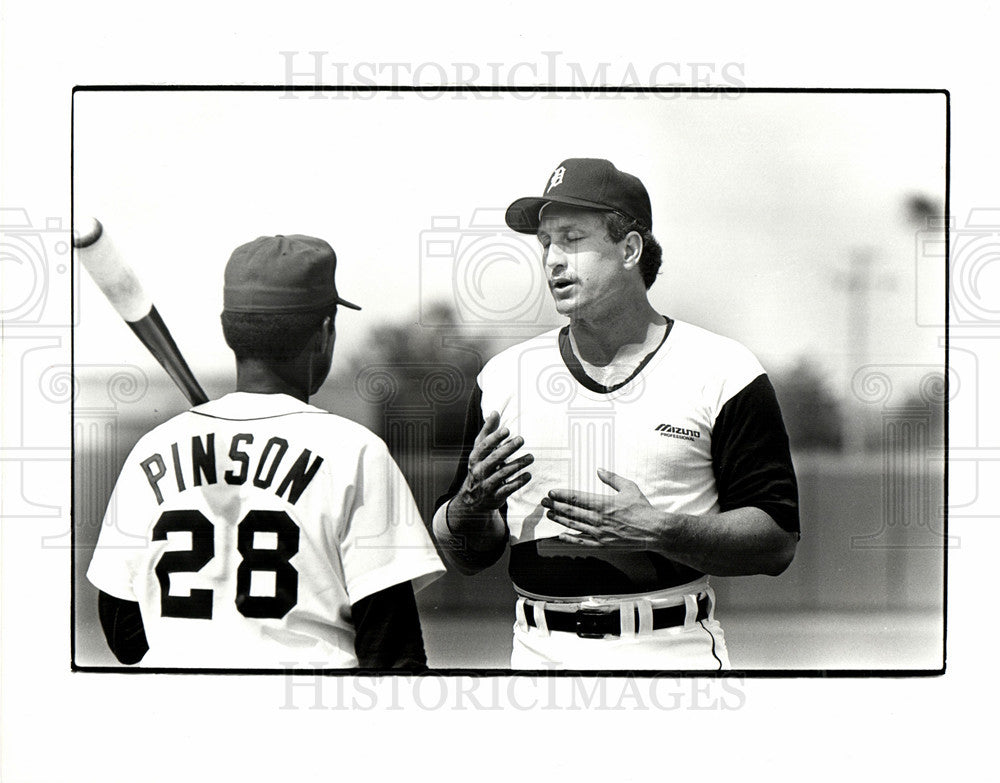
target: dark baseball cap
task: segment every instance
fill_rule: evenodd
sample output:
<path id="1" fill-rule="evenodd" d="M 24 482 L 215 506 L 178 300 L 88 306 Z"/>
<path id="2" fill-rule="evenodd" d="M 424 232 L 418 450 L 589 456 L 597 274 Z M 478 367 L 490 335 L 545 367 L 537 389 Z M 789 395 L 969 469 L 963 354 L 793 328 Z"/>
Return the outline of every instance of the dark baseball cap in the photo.
<path id="1" fill-rule="evenodd" d="M 589 158 L 570 158 L 558 165 L 547 180 L 541 197 L 526 197 L 515 200 L 507 209 L 505 219 L 508 226 L 519 233 L 534 234 L 538 231 L 540 210 L 548 203 L 558 203 L 582 208 L 617 212 L 638 222 L 648 229 L 652 229 L 651 203 L 645 187 L 637 177 L 618 170 L 609 160 Z"/>
<path id="2" fill-rule="evenodd" d="M 304 235 L 261 236 L 235 249 L 225 267 L 224 284 L 224 310 L 229 312 L 258 313 L 305 312 L 324 309 L 339 305 L 357 310 L 362 308 L 338 296 L 335 283 L 336 255 L 332 247 L 324 240 Z"/>

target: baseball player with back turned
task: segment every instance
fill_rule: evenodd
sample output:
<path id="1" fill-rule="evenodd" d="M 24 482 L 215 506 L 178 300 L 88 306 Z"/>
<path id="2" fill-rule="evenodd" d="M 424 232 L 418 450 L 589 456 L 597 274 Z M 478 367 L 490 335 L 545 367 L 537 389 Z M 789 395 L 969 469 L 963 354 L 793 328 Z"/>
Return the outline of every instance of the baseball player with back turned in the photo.
<path id="1" fill-rule="evenodd" d="M 223 332 L 237 362 L 237 391 L 180 414 L 145 434 L 128 456 L 110 501 L 87 577 L 99 590 L 99 616 L 110 648 L 121 662 L 165 667 L 284 668 L 294 664 L 318 668 L 424 669 L 427 662 L 413 593 L 444 571 L 404 479 L 382 441 L 362 426 L 307 404 L 329 374 L 335 338 L 336 307 L 360 308 L 339 297 L 334 281 L 336 254 L 324 240 L 297 235 L 259 238 L 234 250 L 225 270 Z"/>
<path id="2" fill-rule="evenodd" d="M 507 210 L 506 222 L 515 231 L 538 236 L 546 278 L 557 310 L 570 324 L 503 351 L 484 366 L 470 401 L 463 457 L 449 492 L 439 502 L 432 526 L 446 556 L 461 570 L 471 574 L 495 562 L 510 542 L 510 572 L 517 594 L 511 664 L 514 669 L 700 670 L 729 668 L 729 659 L 708 575 L 780 574 L 792 561 L 799 532 L 797 487 L 784 426 L 771 383 L 757 359 L 739 343 L 656 312 L 646 296 L 661 264 L 661 249 L 652 234 L 652 208 L 643 182 L 603 159 L 569 159 L 560 164 L 546 181 L 542 196 L 517 199 Z"/>

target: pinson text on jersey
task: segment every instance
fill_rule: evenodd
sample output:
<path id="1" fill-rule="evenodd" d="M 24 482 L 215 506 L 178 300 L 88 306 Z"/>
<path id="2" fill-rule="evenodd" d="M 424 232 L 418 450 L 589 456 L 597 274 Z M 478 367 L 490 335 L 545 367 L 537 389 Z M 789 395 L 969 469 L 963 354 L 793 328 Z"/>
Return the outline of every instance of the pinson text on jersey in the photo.
<path id="1" fill-rule="evenodd" d="M 216 465 L 215 432 L 202 436 L 194 435 L 182 458 L 180 443 L 171 443 L 168 458 L 157 451 L 139 463 L 159 505 L 163 504 L 163 486 L 182 492 L 190 485 L 215 484 L 221 480 L 231 485 L 241 485 L 250 480 L 256 488 L 267 489 L 273 486 L 281 468 L 286 465 L 274 491 L 280 497 L 288 492 L 288 502 L 295 504 L 318 471 L 324 460 L 318 454 L 314 459 L 310 449 L 303 449 L 291 465 L 285 458 L 288 448 L 288 440 L 275 436 L 270 438 L 256 456 L 245 449 L 254 443 L 255 437 L 250 433 L 238 433 L 232 437 L 228 451 L 228 464 Z M 171 472 L 173 481 L 160 486 Z"/>

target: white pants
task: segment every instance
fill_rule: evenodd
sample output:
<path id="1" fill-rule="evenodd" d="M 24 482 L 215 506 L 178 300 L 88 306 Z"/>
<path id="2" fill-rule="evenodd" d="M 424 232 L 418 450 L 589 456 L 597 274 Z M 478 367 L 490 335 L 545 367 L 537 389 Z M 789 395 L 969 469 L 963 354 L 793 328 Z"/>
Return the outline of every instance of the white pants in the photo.
<path id="1" fill-rule="evenodd" d="M 695 671 L 729 669 L 730 665 L 722 628 L 714 617 L 715 595 L 706 578 L 690 584 L 655 593 L 634 596 L 566 601 L 554 601 L 521 596 L 517 601 L 511 662 L 512 669 L 527 670 L 569 669 L 574 670 L 648 670 Z M 581 608 L 613 607 L 618 609 L 622 624 L 622 635 L 599 638 L 582 638 L 573 632 L 548 631 L 544 611 L 575 610 Z M 652 630 L 652 608 L 685 605 L 687 609 L 684 625 Z M 709 602 L 708 618 L 697 620 L 697 599 L 706 595 Z M 534 627 L 527 623 L 526 612 L 533 613 Z"/>

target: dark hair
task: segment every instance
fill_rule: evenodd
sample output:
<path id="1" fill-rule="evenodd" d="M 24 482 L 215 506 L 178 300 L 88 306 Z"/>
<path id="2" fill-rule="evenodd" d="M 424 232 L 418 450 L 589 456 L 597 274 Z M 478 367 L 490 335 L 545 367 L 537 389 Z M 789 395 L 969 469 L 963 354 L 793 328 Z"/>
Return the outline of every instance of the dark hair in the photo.
<path id="1" fill-rule="evenodd" d="M 233 351 L 237 359 L 259 359 L 269 361 L 284 361 L 292 358 L 300 352 L 314 333 L 320 328 L 325 317 L 335 317 L 335 307 L 333 311 L 325 309 L 299 313 L 247 313 L 223 311 L 221 317 L 223 332 L 227 344 Z"/>
<path id="2" fill-rule="evenodd" d="M 642 238 L 643 248 L 639 262 L 639 267 L 643 281 L 647 290 L 653 285 L 658 274 L 662 261 L 662 248 L 652 234 L 651 230 L 645 227 L 638 221 L 616 212 L 604 212 L 604 218 L 608 237 L 613 243 L 621 242 L 632 231 L 639 232 Z"/>

